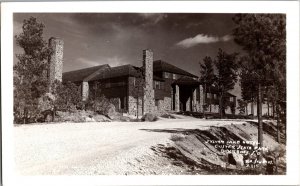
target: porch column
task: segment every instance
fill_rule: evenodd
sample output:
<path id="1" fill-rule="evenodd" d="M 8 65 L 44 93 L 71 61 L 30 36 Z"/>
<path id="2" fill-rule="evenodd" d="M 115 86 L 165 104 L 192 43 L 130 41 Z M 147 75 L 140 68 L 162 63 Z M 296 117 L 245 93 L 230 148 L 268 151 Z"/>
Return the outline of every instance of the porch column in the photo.
<path id="1" fill-rule="evenodd" d="M 199 91 L 200 89 L 199 98 L 200 98 L 199 105 L 200 112 L 203 112 L 203 108 L 205 96 L 203 86 L 201 85 L 199 85 Z"/>
<path id="2" fill-rule="evenodd" d="M 196 87 L 193 91 L 193 95 L 192 104 L 192 111 L 195 112 L 197 111 L 197 106 L 196 93 Z"/>
<path id="3" fill-rule="evenodd" d="M 179 95 L 180 97 L 179 90 L 179 86 L 177 85 L 175 85 L 175 111 L 178 112 L 180 111 L 180 102 Z"/>
<path id="4" fill-rule="evenodd" d="M 173 87 L 171 87 L 171 110 L 174 110 L 174 102 L 173 104 L 174 100 L 174 94 Z"/>
<path id="5" fill-rule="evenodd" d="M 187 101 L 186 104 L 186 111 L 191 111 L 190 104 L 191 106 L 191 96 L 189 96 Z"/>
<path id="6" fill-rule="evenodd" d="M 89 86 L 88 82 L 82 82 L 82 101 L 86 101 L 87 100 L 89 95 L 88 96 L 89 92 Z"/>

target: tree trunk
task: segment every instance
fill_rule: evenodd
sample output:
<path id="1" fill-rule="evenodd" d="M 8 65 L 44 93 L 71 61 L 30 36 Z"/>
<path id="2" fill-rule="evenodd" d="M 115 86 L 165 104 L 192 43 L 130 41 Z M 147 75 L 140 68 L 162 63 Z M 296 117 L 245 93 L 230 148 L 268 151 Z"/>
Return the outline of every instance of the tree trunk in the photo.
<path id="1" fill-rule="evenodd" d="M 206 84 L 204 84 L 204 89 L 203 102 L 203 117 L 206 118 L 205 116 L 206 102 Z"/>
<path id="2" fill-rule="evenodd" d="M 275 107 L 276 107 L 273 99 L 272 106 L 272 113 L 274 119 L 275 117 Z"/>
<path id="3" fill-rule="evenodd" d="M 277 112 L 277 142 L 280 143 L 280 116 L 278 106 L 276 110 Z"/>
<path id="4" fill-rule="evenodd" d="M 209 104 L 210 114 L 211 112 L 211 105 L 212 95 L 210 89 L 210 88 L 209 86 L 209 91 L 211 96 L 209 100 Z"/>
<path id="5" fill-rule="evenodd" d="M 24 108 L 23 119 L 23 124 L 26 124 L 27 118 L 27 110 L 28 109 Z"/>
<path id="6" fill-rule="evenodd" d="M 257 104 L 257 108 L 258 124 L 258 143 L 259 147 L 263 147 L 263 130 L 262 113 L 262 105 L 261 88 L 261 84 L 259 81 L 258 87 L 258 91 Z"/>
<path id="7" fill-rule="evenodd" d="M 280 108 L 278 104 L 278 93 L 276 90 L 275 95 L 275 103 L 277 103 L 276 108 L 277 123 L 277 142 L 280 143 L 280 113 L 279 115 L 280 111 Z"/>
<path id="8" fill-rule="evenodd" d="M 270 116 L 269 107 L 269 98 L 267 98 L 267 112 L 268 118 Z"/>
<path id="9" fill-rule="evenodd" d="M 221 93 L 219 100 L 219 111 L 220 119 L 222 119 L 222 95 Z"/>
<path id="10" fill-rule="evenodd" d="M 253 116 L 251 116 L 253 120 L 254 116 L 254 100 L 252 98 L 251 103 L 251 115 Z"/>
<path id="11" fill-rule="evenodd" d="M 54 107 L 52 111 L 52 119 L 51 119 L 53 123 L 55 119 L 56 107 Z"/>
<path id="12" fill-rule="evenodd" d="M 137 97 L 137 120 L 139 117 L 139 94 Z"/>

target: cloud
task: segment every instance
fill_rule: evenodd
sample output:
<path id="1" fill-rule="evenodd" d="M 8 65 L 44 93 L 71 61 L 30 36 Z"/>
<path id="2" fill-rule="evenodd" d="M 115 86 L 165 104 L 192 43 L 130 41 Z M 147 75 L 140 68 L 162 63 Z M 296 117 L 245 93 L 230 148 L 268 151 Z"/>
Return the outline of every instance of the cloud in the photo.
<path id="1" fill-rule="evenodd" d="M 147 24 L 143 24 L 145 25 L 150 24 L 156 24 L 161 21 L 168 16 L 166 14 L 156 13 L 142 13 L 138 15 L 142 16 L 145 19 L 149 21 Z"/>
<path id="2" fill-rule="evenodd" d="M 105 64 L 109 64 L 111 67 L 118 66 L 126 64 L 128 64 L 126 60 L 123 58 L 116 56 L 112 56 L 114 57 L 101 57 L 98 59 L 92 60 L 80 57 L 81 58 L 77 58 L 77 62 L 79 62 L 81 64 L 82 68 L 85 68 L 100 65 Z"/>
<path id="3" fill-rule="evenodd" d="M 95 66 L 100 65 L 100 63 L 96 61 L 87 59 L 85 58 L 79 57 L 81 58 L 77 58 L 77 60 L 80 64 L 84 64 L 82 65 L 88 67 L 91 66 Z"/>
<path id="4" fill-rule="evenodd" d="M 23 23 L 16 21 L 14 21 L 13 24 L 13 29 L 14 35 L 18 35 L 23 32 L 23 27 L 22 29 Z"/>
<path id="5" fill-rule="evenodd" d="M 110 57 L 105 59 L 104 62 L 105 60 L 107 65 L 108 63 L 111 67 L 118 66 L 126 64 L 128 64 L 125 59 L 117 56 L 113 56 L 115 57 Z"/>
<path id="6" fill-rule="evenodd" d="M 233 38 L 229 35 L 226 35 L 222 37 L 212 36 L 207 35 L 203 34 L 198 34 L 198 35 L 192 38 L 188 38 L 181 41 L 176 44 L 178 46 L 184 48 L 189 48 L 194 46 L 198 44 L 206 44 L 220 42 L 225 42 L 230 40 Z"/>

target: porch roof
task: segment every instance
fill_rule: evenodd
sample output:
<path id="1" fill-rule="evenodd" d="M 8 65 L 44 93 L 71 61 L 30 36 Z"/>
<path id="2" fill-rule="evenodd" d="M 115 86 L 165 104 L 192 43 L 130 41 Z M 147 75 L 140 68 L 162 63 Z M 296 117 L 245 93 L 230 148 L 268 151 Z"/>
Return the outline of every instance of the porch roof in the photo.
<path id="1" fill-rule="evenodd" d="M 200 82 L 190 77 L 185 76 L 183 77 L 182 77 L 173 82 L 172 85 L 177 85 L 192 86 L 199 86 L 200 84 Z"/>

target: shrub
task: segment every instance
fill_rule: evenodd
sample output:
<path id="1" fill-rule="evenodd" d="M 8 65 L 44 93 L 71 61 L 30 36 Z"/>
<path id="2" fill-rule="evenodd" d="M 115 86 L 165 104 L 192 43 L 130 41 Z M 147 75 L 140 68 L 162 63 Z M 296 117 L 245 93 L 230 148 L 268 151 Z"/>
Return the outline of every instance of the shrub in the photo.
<path id="1" fill-rule="evenodd" d="M 141 119 L 141 121 L 147 121 L 151 122 L 159 120 L 158 119 L 156 115 L 155 117 L 155 115 L 150 113 L 146 113 Z"/>
<path id="2" fill-rule="evenodd" d="M 171 136 L 171 140 L 175 142 L 178 141 L 183 141 L 184 137 L 180 135 L 172 134 Z"/>
<path id="3" fill-rule="evenodd" d="M 160 116 L 160 117 L 172 119 L 176 119 L 176 117 L 170 114 L 164 114 Z"/>

